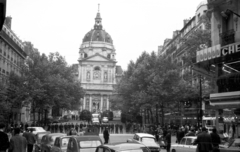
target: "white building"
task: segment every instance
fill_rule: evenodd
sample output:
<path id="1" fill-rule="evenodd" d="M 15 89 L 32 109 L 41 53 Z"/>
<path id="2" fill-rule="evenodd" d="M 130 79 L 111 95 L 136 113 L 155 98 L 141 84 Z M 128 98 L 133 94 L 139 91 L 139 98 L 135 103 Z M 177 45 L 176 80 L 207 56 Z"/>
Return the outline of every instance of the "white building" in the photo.
<path id="1" fill-rule="evenodd" d="M 113 41 L 110 35 L 103 29 L 102 24 L 102 19 L 98 11 L 95 21 L 94 29 L 88 32 L 84 37 L 82 43 L 80 47 L 79 55 L 80 55 L 79 59 L 78 72 L 78 78 L 81 83 L 81 86 L 85 89 L 86 93 L 83 100 L 81 100 L 82 104 L 81 106 L 81 110 L 86 109 L 92 112 L 101 112 L 106 110 L 110 110 L 110 106 L 109 97 L 112 95 L 114 87 L 119 79 L 118 79 L 122 72 L 121 66 L 116 65 L 117 62 L 115 58 L 116 56 L 116 51 L 113 44 Z"/>

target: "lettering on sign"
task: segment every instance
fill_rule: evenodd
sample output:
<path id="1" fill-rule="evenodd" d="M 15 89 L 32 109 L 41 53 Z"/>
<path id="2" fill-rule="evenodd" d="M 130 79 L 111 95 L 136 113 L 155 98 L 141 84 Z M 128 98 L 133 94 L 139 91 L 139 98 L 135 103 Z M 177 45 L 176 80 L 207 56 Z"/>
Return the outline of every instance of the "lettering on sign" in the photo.
<path id="1" fill-rule="evenodd" d="M 230 44 L 232 45 L 225 46 L 221 48 L 221 56 L 224 56 L 232 54 L 239 52 L 240 52 L 240 43 L 236 43 L 234 44 Z"/>

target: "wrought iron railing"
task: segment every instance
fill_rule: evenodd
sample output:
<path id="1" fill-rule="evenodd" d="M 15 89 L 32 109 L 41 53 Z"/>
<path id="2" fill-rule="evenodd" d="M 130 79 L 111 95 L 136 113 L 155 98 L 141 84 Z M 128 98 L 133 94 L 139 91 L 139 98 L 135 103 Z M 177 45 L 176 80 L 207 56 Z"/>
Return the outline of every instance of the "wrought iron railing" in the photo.
<path id="1" fill-rule="evenodd" d="M 234 38 L 235 34 L 235 32 L 232 28 L 231 30 L 226 31 L 220 34 L 221 40 L 221 45 L 223 46 L 234 43 L 235 41 L 235 36 Z"/>

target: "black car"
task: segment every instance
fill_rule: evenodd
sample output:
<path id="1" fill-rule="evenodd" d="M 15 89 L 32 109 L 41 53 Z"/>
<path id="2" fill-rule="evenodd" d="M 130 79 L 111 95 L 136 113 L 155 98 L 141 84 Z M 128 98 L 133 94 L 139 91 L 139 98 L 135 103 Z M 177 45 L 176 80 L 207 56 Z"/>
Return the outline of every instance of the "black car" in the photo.
<path id="1" fill-rule="evenodd" d="M 116 143 L 106 144 L 98 146 L 95 152 L 152 152 L 144 145 L 139 143 L 135 143 L 119 142 L 121 143 Z"/>

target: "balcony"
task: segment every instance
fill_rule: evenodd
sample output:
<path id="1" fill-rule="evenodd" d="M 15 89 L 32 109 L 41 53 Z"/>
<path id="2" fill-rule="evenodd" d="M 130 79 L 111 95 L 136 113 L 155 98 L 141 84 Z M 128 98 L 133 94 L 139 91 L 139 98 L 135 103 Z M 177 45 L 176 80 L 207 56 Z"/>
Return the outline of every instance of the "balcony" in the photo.
<path id="1" fill-rule="evenodd" d="M 232 28 L 231 30 L 229 30 L 220 34 L 221 41 L 221 45 L 224 46 L 230 44 L 235 43 L 235 32 Z"/>

